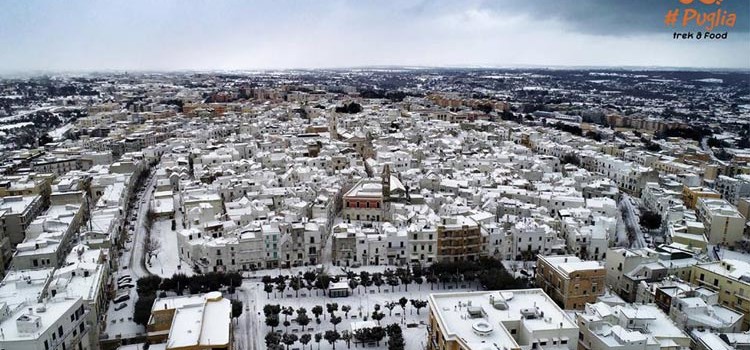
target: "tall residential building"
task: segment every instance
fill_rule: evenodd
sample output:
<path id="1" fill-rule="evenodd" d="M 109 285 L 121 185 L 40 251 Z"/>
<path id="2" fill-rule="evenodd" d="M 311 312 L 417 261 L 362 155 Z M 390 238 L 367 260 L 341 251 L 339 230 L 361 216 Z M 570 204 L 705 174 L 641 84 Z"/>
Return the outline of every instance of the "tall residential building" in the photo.
<path id="1" fill-rule="evenodd" d="M 565 309 L 583 309 L 586 304 L 595 302 L 598 296 L 603 295 L 606 272 L 605 268 L 597 261 L 586 261 L 574 256 L 552 256 L 546 257 L 539 254 L 537 262 L 536 280 L 537 286 L 541 288 L 554 300 Z"/>
<path id="2" fill-rule="evenodd" d="M 0 274 L 7 270 L 9 264 L 12 257 L 13 251 L 18 243 L 24 242 L 25 234 L 25 230 L 34 219 L 42 211 L 42 201 L 40 195 L 29 195 L 25 196 L 12 196 L 0 197 Z"/>
<path id="3" fill-rule="evenodd" d="M 714 291 L 718 292 L 718 300 L 721 305 L 729 308 L 745 315 L 742 326 L 742 330 L 746 330 L 750 329 L 750 262 L 730 259 L 725 259 L 721 261 L 693 265 L 691 282 L 697 285 L 705 287 Z"/>
<path id="4" fill-rule="evenodd" d="M 431 294 L 428 301 L 429 312 L 427 350 L 468 350 L 501 349 L 515 350 L 551 347 L 559 349 L 576 349 L 576 341 L 579 332 L 576 324 L 551 298 L 540 289 L 445 293 Z"/>
<path id="5" fill-rule="evenodd" d="M 717 191 L 721 193 L 723 198 L 736 206 L 740 198 L 750 196 L 750 175 L 742 174 L 735 177 L 732 177 L 721 175 L 715 180 L 715 187 Z"/>
<path id="6" fill-rule="evenodd" d="M 720 199 L 721 195 L 720 193 L 708 188 L 700 187 L 693 187 L 683 186 L 683 200 L 686 206 L 691 209 L 695 209 L 698 201 L 701 198 L 709 198 Z"/>
<path id="7" fill-rule="evenodd" d="M 4 232 L 6 237 L 10 239 L 10 244 L 14 246 L 20 243 L 24 240 L 24 232 L 29 225 L 41 212 L 43 208 L 41 195 L 36 195 L 0 197 L 0 220 L 1 224 L 0 232 Z"/>
<path id="8" fill-rule="evenodd" d="M 701 198 L 697 203 L 696 210 L 705 227 L 707 237 L 710 243 L 715 244 L 720 244 L 726 246 L 734 246 L 737 242 L 742 240 L 744 232 L 746 219 L 739 212 L 736 207 L 731 204 L 727 201 L 722 199 L 717 199 Z"/>
<path id="9" fill-rule="evenodd" d="M 89 343 L 89 333 L 94 326 L 87 323 L 89 310 L 85 309 L 82 297 L 58 298 L 43 302 L 26 304 L 13 310 L 5 309 L 0 319 L 0 329 L 2 329 L 2 336 L 0 336 L 0 349 L 32 349 L 36 350 L 51 349 L 89 350 L 98 345 Z"/>
<path id="10" fill-rule="evenodd" d="M 471 219 L 463 216 L 454 216 L 456 217 L 443 218 L 441 222 L 437 227 L 437 257 L 438 261 L 450 262 L 457 261 L 476 261 L 481 256 L 486 254 L 483 250 L 483 245 L 482 236 L 479 225 Z"/>
<path id="11" fill-rule="evenodd" d="M 606 275 L 606 284 L 612 291 L 620 295 L 630 294 L 635 292 L 630 286 L 625 283 L 624 275 L 634 270 L 635 268 L 644 263 L 657 261 L 657 256 L 649 249 L 610 248 L 607 252 L 605 265 L 607 270 Z"/>

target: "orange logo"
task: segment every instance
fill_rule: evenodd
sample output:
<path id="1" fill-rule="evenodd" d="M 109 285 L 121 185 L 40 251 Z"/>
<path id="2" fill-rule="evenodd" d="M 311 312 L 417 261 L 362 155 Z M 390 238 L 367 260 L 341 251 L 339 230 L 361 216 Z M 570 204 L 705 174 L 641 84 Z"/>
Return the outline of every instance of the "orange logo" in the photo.
<path id="1" fill-rule="evenodd" d="M 706 5 L 710 5 L 714 4 L 718 5 L 723 1 L 721 0 L 700 0 L 700 2 Z M 683 4 L 688 5 L 693 3 L 695 1 L 693 0 L 678 0 Z"/>
<path id="2" fill-rule="evenodd" d="M 680 22 L 683 28 L 692 25 L 703 28 L 707 31 L 711 31 L 716 28 L 725 27 L 733 28 L 736 22 L 736 14 L 728 12 L 719 7 L 715 11 L 707 12 L 703 12 L 691 7 L 681 9 L 677 8 L 673 10 L 669 10 L 665 16 L 664 22 L 666 26 L 674 27 Z M 697 0 L 704 5 L 714 5 L 719 6 L 723 0 Z M 684 5 L 692 5 L 696 0 L 677 0 Z"/>

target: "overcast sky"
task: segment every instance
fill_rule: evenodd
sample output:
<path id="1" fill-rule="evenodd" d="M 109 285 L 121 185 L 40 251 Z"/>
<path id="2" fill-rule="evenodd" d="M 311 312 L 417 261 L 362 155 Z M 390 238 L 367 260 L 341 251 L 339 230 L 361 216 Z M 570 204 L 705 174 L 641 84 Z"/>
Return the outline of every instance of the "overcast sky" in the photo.
<path id="1" fill-rule="evenodd" d="M 737 12 L 738 21 L 734 28 L 729 28 L 728 41 L 673 40 L 672 30 L 663 24 L 667 9 L 684 8 L 677 0 L 559 0 L 429 1 L 407 0 L 390 1 L 300 0 L 245 1 L 145 0 L 113 1 L 74 0 L 58 1 L 4 0 L 0 6 L 0 71 L 54 70 L 150 70 L 319 68 L 388 65 L 449 66 L 644 66 L 750 68 L 750 0 L 723 0 L 721 8 Z M 694 7 L 707 11 L 715 10 L 718 6 L 705 6 L 696 1 Z"/>

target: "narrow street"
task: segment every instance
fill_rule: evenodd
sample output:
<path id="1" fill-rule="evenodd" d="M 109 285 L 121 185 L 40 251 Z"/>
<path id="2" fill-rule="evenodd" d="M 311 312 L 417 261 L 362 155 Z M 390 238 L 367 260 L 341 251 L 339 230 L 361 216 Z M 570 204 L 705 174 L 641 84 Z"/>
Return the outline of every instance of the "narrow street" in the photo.
<path id="1" fill-rule="evenodd" d="M 146 237 L 145 228 L 146 215 L 150 206 L 150 201 L 155 185 L 155 177 L 152 171 L 148 176 L 146 187 L 138 200 L 139 204 L 136 215 L 136 222 L 131 240 L 127 248 L 129 255 L 128 265 L 131 273 L 136 280 L 141 277 L 149 276 L 152 274 L 145 268 L 144 242 Z"/>
<path id="2" fill-rule="evenodd" d="M 258 290 L 256 284 L 245 283 L 240 287 L 237 290 L 241 296 L 240 300 L 242 300 L 244 309 L 242 314 L 237 321 L 235 332 L 235 340 L 236 349 L 241 350 L 261 350 L 265 348 L 263 338 L 260 334 L 259 330 L 261 326 L 258 322 L 260 321 L 258 301 Z"/>
<path id="3" fill-rule="evenodd" d="M 637 210 L 634 206 L 633 199 L 627 194 L 623 193 L 618 206 L 622 214 L 622 218 L 628 233 L 628 237 L 630 244 L 630 248 L 645 248 L 649 245 L 646 244 L 644 236 L 639 223 L 639 217 L 637 213 Z"/>

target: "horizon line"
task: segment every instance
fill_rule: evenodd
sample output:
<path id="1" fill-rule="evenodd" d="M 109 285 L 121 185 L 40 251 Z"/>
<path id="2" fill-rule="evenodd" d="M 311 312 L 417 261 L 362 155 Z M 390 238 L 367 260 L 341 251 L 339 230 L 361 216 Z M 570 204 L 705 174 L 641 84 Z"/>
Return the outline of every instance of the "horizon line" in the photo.
<path id="1" fill-rule="evenodd" d="M 136 73 L 140 74 L 149 73 L 243 73 L 258 72 L 311 71 L 364 70 L 390 69 L 409 70 L 447 70 L 451 69 L 466 70 L 510 70 L 529 69 L 552 70 L 595 70 L 599 69 L 606 70 L 641 71 L 701 71 L 742 72 L 746 73 L 750 72 L 750 67 L 669 66 L 655 65 L 538 65 L 531 64 L 525 65 L 517 65 L 511 64 L 509 65 L 364 65 L 317 67 L 258 68 L 233 68 L 229 69 L 213 68 L 194 68 L 160 69 L 141 68 L 137 69 L 110 68 L 102 69 L 34 69 L 0 70 L 0 77 L 16 75 L 22 75 L 34 77 L 51 74 L 79 74 Z"/>

